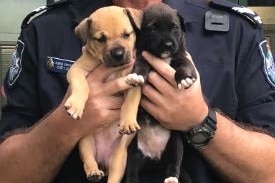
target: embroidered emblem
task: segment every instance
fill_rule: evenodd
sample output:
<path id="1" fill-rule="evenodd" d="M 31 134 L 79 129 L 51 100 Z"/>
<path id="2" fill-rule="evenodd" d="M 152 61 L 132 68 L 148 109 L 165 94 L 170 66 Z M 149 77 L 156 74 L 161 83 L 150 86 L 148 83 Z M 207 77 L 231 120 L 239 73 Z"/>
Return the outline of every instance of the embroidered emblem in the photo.
<path id="1" fill-rule="evenodd" d="M 75 61 L 63 59 L 54 57 L 50 57 L 48 56 L 47 64 L 47 68 L 51 71 L 61 73 L 67 73 L 67 72 L 71 66 L 74 62 Z"/>
<path id="2" fill-rule="evenodd" d="M 20 74 L 22 70 L 22 63 L 21 65 L 22 57 L 23 53 L 25 44 L 20 40 L 18 40 L 17 43 L 16 48 L 12 55 L 9 71 L 9 74 L 8 85 L 11 86 L 14 84 L 19 77 Z"/>
<path id="3" fill-rule="evenodd" d="M 271 52 L 270 48 L 266 40 L 259 44 L 259 48 L 264 61 L 264 72 L 266 76 L 268 82 L 274 89 L 275 87 L 275 65 L 272 53 Z"/>
<path id="4" fill-rule="evenodd" d="M 50 57 L 49 59 L 48 57 L 47 66 L 50 70 L 54 67 L 54 63 L 52 58 Z"/>

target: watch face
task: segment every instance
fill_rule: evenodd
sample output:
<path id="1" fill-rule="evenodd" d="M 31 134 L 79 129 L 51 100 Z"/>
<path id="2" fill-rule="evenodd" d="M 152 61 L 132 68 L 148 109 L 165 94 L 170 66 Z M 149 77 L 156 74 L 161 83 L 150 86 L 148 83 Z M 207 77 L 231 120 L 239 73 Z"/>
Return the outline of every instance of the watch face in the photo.
<path id="1" fill-rule="evenodd" d="M 200 125 L 192 129 L 188 132 L 186 138 L 187 138 L 187 142 L 194 146 L 196 148 L 204 146 L 208 144 L 209 142 L 213 137 L 217 128 L 216 125 L 217 124 L 216 119 L 216 115 L 215 111 L 210 108 L 209 107 L 209 111 L 208 115 Z"/>
<path id="2" fill-rule="evenodd" d="M 205 132 L 199 132 L 201 133 L 196 133 L 192 138 L 192 143 L 197 144 L 202 144 L 204 143 L 209 139 L 206 137 L 210 136 Z"/>

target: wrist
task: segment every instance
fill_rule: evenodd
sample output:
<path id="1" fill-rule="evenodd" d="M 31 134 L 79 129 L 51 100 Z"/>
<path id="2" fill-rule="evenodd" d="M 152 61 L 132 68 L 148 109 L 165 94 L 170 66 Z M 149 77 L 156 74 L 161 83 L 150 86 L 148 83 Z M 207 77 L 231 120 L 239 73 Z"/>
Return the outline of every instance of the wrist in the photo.
<path id="1" fill-rule="evenodd" d="M 66 142 L 77 142 L 81 137 L 80 130 L 78 130 L 78 125 L 79 125 L 76 120 L 72 119 L 67 113 L 62 103 L 61 105 L 56 108 L 46 119 L 47 122 L 46 125 L 49 128 L 51 128 L 52 132 L 55 133 L 62 139 Z"/>
<path id="2" fill-rule="evenodd" d="M 196 112 L 192 113 L 192 120 L 190 120 L 189 125 L 188 124 L 183 132 L 185 132 L 189 131 L 194 128 L 200 125 L 201 125 L 201 124 L 206 118 L 208 116 L 209 110 L 208 104 L 205 103 L 204 105 L 200 105 L 199 107 L 195 107 L 197 108 Z"/>
<path id="3" fill-rule="evenodd" d="M 209 107 L 208 110 L 208 115 L 196 126 L 186 132 L 185 133 L 185 138 L 187 142 L 196 148 L 197 148 L 205 146 L 211 141 L 215 134 L 215 132 L 217 128 L 217 121 L 216 114 L 215 110 Z"/>

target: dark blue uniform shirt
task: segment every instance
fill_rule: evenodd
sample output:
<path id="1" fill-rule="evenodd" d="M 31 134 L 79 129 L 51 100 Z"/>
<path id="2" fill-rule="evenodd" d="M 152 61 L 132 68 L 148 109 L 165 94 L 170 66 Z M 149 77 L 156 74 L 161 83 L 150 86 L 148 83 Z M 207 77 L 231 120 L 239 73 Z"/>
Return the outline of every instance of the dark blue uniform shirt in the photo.
<path id="1" fill-rule="evenodd" d="M 203 92 L 210 105 L 219 109 L 232 119 L 255 126 L 267 129 L 271 133 L 275 133 L 275 119 L 274 62 L 264 40 L 262 25 L 258 16 L 243 8 L 225 1 L 214 1 L 208 4 L 201 0 L 169 0 L 164 1 L 178 10 L 179 14 L 184 17 L 187 31 L 186 36 L 188 49 L 200 73 Z M 67 89 L 66 72 L 72 62 L 80 56 L 82 43 L 74 34 L 74 27 L 84 18 L 97 8 L 112 4 L 106 0 L 73 0 L 48 7 L 45 12 L 34 18 L 32 13 L 23 21 L 21 34 L 18 40 L 17 48 L 12 57 L 11 66 L 4 83 L 5 90 L 7 97 L 7 104 L 2 111 L 2 118 L 0 124 L 0 136 L 15 129 L 31 126 L 60 103 Z M 219 183 L 224 182 L 215 171 L 196 150 L 186 145 L 186 151 L 184 157 L 184 164 L 194 183 Z M 67 159 L 53 183 L 87 183 L 77 149 L 75 149 Z M 154 183 L 150 180 L 146 182 Z"/>

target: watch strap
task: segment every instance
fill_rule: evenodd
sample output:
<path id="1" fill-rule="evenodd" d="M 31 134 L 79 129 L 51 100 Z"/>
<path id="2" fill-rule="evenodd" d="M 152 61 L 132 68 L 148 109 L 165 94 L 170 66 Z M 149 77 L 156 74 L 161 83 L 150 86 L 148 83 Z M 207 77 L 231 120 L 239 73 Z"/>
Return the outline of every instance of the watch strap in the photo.
<path id="1" fill-rule="evenodd" d="M 206 118 L 197 126 L 185 133 L 186 134 L 185 137 L 186 137 L 187 143 L 191 144 L 192 146 L 196 148 L 206 146 L 214 136 L 215 132 L 217 128 L 217 123 L 216 114 L 215 110 L 209 107 L 208 114 Z M 195 142 L 193 139 L 198 133 L 203 134 L 204 139 L 200 142 Z"/>

